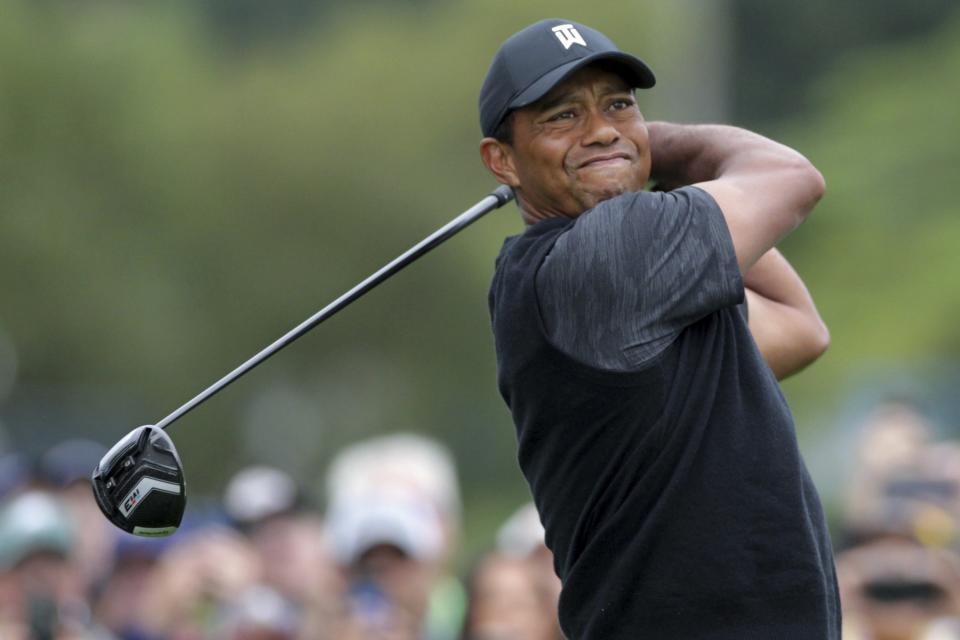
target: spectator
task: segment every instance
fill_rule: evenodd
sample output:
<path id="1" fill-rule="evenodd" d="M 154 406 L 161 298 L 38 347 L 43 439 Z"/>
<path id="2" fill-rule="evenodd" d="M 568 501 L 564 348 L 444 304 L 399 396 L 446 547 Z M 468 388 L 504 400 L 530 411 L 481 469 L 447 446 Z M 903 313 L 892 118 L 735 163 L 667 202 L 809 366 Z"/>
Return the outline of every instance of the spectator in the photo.
<path id="1" fill-rule="evenodd" d="M 303 610 L 309 621 L 312 638 L 331 637 L 343 612 L 342 604 L 345 599 L 345 585 L 332 559 L 323 522 L 319 515 L 307 509 L 303 492 L 292 477 L 282 470 L 265 466 L 252 466 L 238 472 L 229 482 L 225 493 L 224 506 L 229 517 L 246 536 L 259 556 L 261 571 L 260 583 L 248 601 L 252 603 L 276 600 L 270 593 Z M 234 617 L 241 615 L 234 610 Z"/>
<path id="2" fill-rule="evenodd" d="M 918 640 L 936 624 L 944 625 L 944 619 L 960 620 L 960 556 L 950 550 L 928 548 L 911 541 L 888 538 L 864 544 L 839 555 L 837 561 L 840 589 L 848 631 L 844 637 L 853 640 Z"/>
<path id="3" fill-rule="evenodd" d="M 499 551 L 505 555 L 525 560 L 531 568 L 536 578 L 536 586 L 542 593 L 549 610 L 547 614 L 554 626 L 554 636 L 560 638 L 560 633 L 557 608 L 562 584 L 554 568 L 554 556 L 546 545 L 544 537 L 545 531 L 535 506 L 531 501 L 518 509 L 501 527 L 497 536 L 497 546 Z"/>
<path id="4" fill-rule="evenodd" d="M 233 476 L 228 483 L 224 495 L 224 510 L 238 528 L 245 530 L 251 529 L 271 518 L 299 512 L 304 502 L 302 492 L 294 479 L 287 472 L 268 466 L 257 465 L 243 468 Z"/>
<path id="5" fill-rule="evenodd" d="M 845 638 L 852 640 L 906 640 L 957 639 L 956 630 L 960 615 L 960 557 L 955 550 L 960 539 L 960 446 L 952 442 L 934 442 L 934 428 L 913 406 L 903 403 L 888 403 L 878 408 L 865 425 L 846 514 L 846 538 L 851 547 L 837 556 L 837 568 L 845 621 Z"/>
<path id="6" fill-rule="evenodd" d="M 456 546 L 459 533 L 461 510 L 460 496 L 455 464 L 449 451 L 437 442 L 423 436 L 412 434 L 397 434 L 368 440 L 344 449 L 332 462 L 327 476 L 328 498 L 330 503 L 341 497 L 361 494 L 383 487 L 407 487 L 432 503 L 439 513 L 444 530 L 444 551 L 449 555 Z"/>
<path id="7" fill-rule="evenodd" d="M 100 512 L 92 492 L 90 475 L 107 451 L 102 444 L 86 439 L 68 439 L 53 446 L 40 458 L 37 473 L 40 482 L 62 500 L 75 524 L 76 537 L 73 553 L 87 593 L 92 593 L 95 586 L 107 578 L 112 564 L 112 555 L 119 532 Z"/>
<path id="8" fill-rule="evenodd" d="M 32 490 L 13 497 L 0 511 L 0 638 L 15 640 L 40 638 L 55 640 L 106 640 L 112 636 L 92 622 L 81 574 L 71 556 L 76 540 L 74 526 L 64 505 L 49 493 Z"/>
<path id="9" fill-rule="evenodd" d="M 216 636 L 217 640 L 297 640 L 300 636 L 300 626 L 301 620 L 299 610 L 280 594 L 269 587 L 260 585 L 251 588 L 242 593 L 236 601 L 229 604 L 223 612 Z"/>
<path id="10" fill-rule="evenodd" d="M 536 566 L 527 558 L 508 555 L 495 551 L 484 556 L 473 571 L 467 584 L 468 606 L 462 640 L 561 640 L 556 615 L 557 604 L 553 593 L 545 590 Z"/>
<path id="11" fill-rule="evenodd" d="M 903 514 L 891 512 L 896 506 L 896 501 L 891 501 L 887 495 L 890 484 L 922 472 L 922 458 L 933 438 L 933 426 L 910 404 L 890 401 L 876 408 L 863 427 L 855 458 L 854 473 L 850 485 L 845 512 L 845 526 L 849 544 L 888 532 L 892 528 L 902 530 L 906 523 L 901 521 Z"/>
<path id="12" fill-rule="evenodd" d="M 259 559 L 254 549 L 243 537 L 224 527 L 207 527 L 176 542 L 160 558 L 144 591 L 143 599 L 150 604 L 143 609 L 138 628 L 146 637 L 196 639 L 209 637 L 215 633 L 219 614 L 237 603 L 247 591 L 258 584 L 260 573 Z"/>
<path id="13" fill-rule="evenodd" d="M 146 610 L 153 605 L 149 598 L 150 588 L 162 555 L 173 545 L 171 538 L 145 538 L 119 532 L 117 536 L 113 560 L 109 572 L 98 588 L 94 604 L 94 612 L 97 620 L 117 636 L 118 640 L 151 640 L 151 635 L 143 630 L 143 620 L 150 615 Z"/>
<path id="14" fill-rule="evenodd" d="M 459 533 L 460 507 L 459 491 L 453 459 L 443 447 L 424 437 L 406 434 L 377 438 L 351 446 L 335 457 L 328 475 L 328 523 L 334 555 L 350 584 L 351 637 L 442 640 L 456 637 L 462 624 L 464 600 L 462 585 L 449 575 L 448 566 Z"/>

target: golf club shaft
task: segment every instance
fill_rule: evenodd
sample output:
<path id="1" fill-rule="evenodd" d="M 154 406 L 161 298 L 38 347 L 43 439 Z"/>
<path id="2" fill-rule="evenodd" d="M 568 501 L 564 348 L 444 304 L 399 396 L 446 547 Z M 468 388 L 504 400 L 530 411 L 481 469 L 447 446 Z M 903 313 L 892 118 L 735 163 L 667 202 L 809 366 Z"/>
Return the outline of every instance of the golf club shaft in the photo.
<path id="1" fill-rule="evenodd" d="M 328 305 L 295 327 L 156 424 L 159 428 L 164 429 L 258 365 L 399 271 L 489 212 L 507 203 L 514 198 L 511 188 L 501 185 L 489 195 L 348 291 Z"/>

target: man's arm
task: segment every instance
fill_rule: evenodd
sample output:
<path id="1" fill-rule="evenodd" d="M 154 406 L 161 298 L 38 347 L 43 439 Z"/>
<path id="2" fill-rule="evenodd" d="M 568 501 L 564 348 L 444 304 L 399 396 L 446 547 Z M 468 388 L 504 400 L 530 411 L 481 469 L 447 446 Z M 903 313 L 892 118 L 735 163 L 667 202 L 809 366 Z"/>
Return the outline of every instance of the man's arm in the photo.
<path id="1" fill-rule="evenodd" d="M 829 346 L 829 332 L 821 318 L 808 291 L 799 276 L 777 249 L 771 249 L 744 275 L 750 330 L 762 354 L 777 378 L 781 380 L 799 371 L 819 357 Z"/>
<path id="2" fill-rule="evenodd" d="M 822 354 L 829 344 L 829 334 L 803 282 L 774 246 L 803 221 L 823 194 L 824 182 L 819 172 L 798 152 L 756 134 L 732 127 L 715 125 L 677 125 L 665 123 L 649 123 L 652 159 L 652 178 L 670 188 L 692 183 L 711 194 L 720 207 L 731 235 L 746 290 L 751 332 L 761 352 L 779 380 L 802 369 Z"/>
<path id="3" fill-rule="evenodd" d="M 654 122 L 648 125 L 652 158 L 651 178 L 669 186 L 694 185 L 709 193 L 720 207 L 731 235 L 741 273 L 746 274 L 757 261 L 803 221 L 823 194 L 825 186 L 821 175 L 806 158 L 794 150 L 754 133 L 733 127 L 718 125 L 682 125 Z"/>

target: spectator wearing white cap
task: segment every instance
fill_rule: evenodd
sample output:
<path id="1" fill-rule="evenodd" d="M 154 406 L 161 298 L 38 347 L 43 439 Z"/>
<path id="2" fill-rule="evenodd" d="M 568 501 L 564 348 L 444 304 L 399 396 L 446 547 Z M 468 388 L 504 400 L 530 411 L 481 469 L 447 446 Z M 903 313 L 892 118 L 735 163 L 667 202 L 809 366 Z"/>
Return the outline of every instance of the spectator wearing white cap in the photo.
<path id="1" fill-rule="evenodd" d="M 286 471 L 266 465 L 253 465 L 236 472 L 226 487 L 223 506 L 231 520 L 250 542 L 260 559 L 260 584 L 254 594 L 274 593 L 301 608 L 309 611 L 311 625 L 318 630 L 308 637 L 319 639 L 319 633 L 328 633 L 332 625 L 331 620 L 339 614 L 345 588 L 332 560 L 325 528 L 319 514 L 311 510 L 299 483 Z"/>
<path id="2" fill-rule="evenodd" d="M 356 637 L 361 638 L 389 632 L 391 638 L 442 640 L 457 637 L 463 616 L 464 598 L 461 584 L 449 575 L 447 565 L 458 538 L 460 519 L 460 498 L 454 463 L 448 451 L 436 442 L 419 435 L 401 434 L 371 439 L 348 447 L 335 458 L 329 470 L 327 524 L 334 556 L 350 581 L 351 607 Z"/>
<path id="3" fill-rule="evenodd" d="M 506 556 L 523 560 L 534 575 L 535 584 L 548 608 L 547 613 L 554 627 L 556 637 L 560 637 L 558 618 L 558 604 L 562 585 L 554 567 L 554 555 L 545 544 L 545 531 L 533 501 L 529 502 L 518 508 L 504 523 L 497 533 L 497 549 Z"/>

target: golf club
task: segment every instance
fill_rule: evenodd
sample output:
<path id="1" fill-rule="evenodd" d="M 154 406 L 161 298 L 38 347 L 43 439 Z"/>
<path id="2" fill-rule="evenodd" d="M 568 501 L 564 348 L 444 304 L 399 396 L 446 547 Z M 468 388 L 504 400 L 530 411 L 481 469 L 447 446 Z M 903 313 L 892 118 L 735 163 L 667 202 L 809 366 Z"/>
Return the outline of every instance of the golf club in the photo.
<path id="1" fill-rule="evenodd" d="M 377 271 L 322 309 L 295 327 L 154 425 L 145 425 L 134 429 L 109 450 L 92 474 L 93 490 L 98 506 L 106 517 L 120 529 L 140 536 L 157 537 L 171 535 L 179 527 L 186 504 L 186 494 L 182 464 L 172 441 L 164 429 L 261 363 L 399 271 L 489 212 L 502 206 L 514 198 L 513 190 L 506 186 L 499 186 L 492 193 Z"/>

